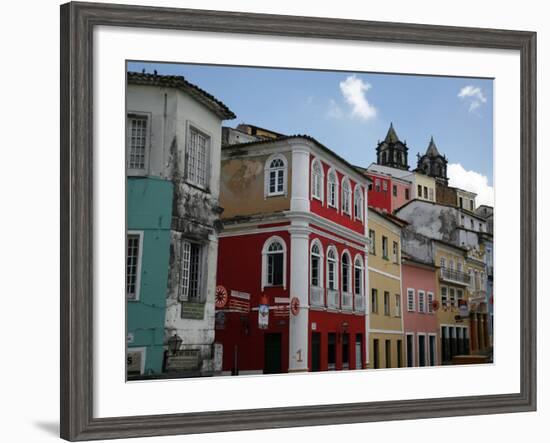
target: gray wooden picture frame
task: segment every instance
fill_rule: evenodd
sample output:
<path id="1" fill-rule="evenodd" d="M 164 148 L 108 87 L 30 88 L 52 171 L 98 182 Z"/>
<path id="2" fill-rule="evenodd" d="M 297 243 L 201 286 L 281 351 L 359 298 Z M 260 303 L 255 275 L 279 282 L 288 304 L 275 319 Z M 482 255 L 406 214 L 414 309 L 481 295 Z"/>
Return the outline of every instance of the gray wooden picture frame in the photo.
<path id="1" fill-rule="evenodd" d="M 536 410 L 536 33 L 531 32 L 304 17 L 88 3 L 69 3 L 61 6 L 61 196 L 61 353 L 61 437 L 70 441 L 305 426 L 530 411 Z M 521 264 L 519 271 L 521 279 L 521 351 L 521 392 L 516 394 L 508 394 L 395 401 L 160 415 L 99 418 L 93 417 L 93 321 L 93 237 L 93 207 L 92 80 L 93 28 L 100 25 L 107 26 L 260 34 L 283 36 L 439 45 L 478 48 L 512 49 L 520 52 L 521 76 Z"/>

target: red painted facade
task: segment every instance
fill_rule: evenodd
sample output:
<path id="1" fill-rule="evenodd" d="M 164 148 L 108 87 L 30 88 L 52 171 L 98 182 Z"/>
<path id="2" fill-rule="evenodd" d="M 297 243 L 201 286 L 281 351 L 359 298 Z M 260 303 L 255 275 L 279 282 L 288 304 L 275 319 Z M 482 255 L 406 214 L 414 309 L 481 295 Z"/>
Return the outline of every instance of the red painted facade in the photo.
<path id="1" fill-rule="evenodd" d="M 384 212 L 392 212 L 392 182 L 391 178 L 381 175 L 369 173 L 368 176 L 372 181 L 372 183 L 369 187 L 368 194 L 368 204 L 369 206 Z"/>
<path id="2" fill-rule="evenodd" d="M 293 314 L 289 312 L 290 288 L 293 271 L 307 278 L 310 298 L 307 326 L 307 355 L 302 356 L 307 362 L 307 370 L 353 369 L 366 367 L 365 345 L 367 341 L 365 307 L 367 264 L 365 252 L 365 212 L 367 179 L 359 185 L 361 190 L 361 218 L 356 218 L 354 212 L 354 193 L 357 182 L 348 177 L 351 189 L 350 214 L 342 213 L 342 181 L 344 177 L 338 170 L 338 208 L 327 207 L 327 177 L 330 166 L 322 161 L 324 176 L 322 202 L 310 196 L 310 216 L 319 219 L 318 223 L 310 222 L 307 227 L 308 237 L 308 263 L 292 264 L 291 227 L 282 214 L 280 222 L 275 220 L 267 224 L 248 225 L 234 233 L 227 231 L 221 234 L 219 238 L 217 284 L 226 287 L 231 302 L 231 291 L 250 294 L 250 311 L 245 313 L 231 312 L 227 308 L 217 309 L 215 341 L 223 345 L 223 370 L 225 374 L 270 372 L 266 369 L 275 352 L 280 355 L 280 372 L 287 372 L 289 368 L 289 324 Z M 262 252 L 266 243 L 273 236 L 279 236 L 285 243 L 286 253 L 286 277 L 284 286 L 262 288 Z M 316 240 L 321 246 L 321 281 L 323 302 L 311 305 L 311 246 Z M 327 292 L 328 283 L 327 260 L 327 249 L 335 247 L 337 260 L 339 307 L 328 307 Z M 346 251 L 349 255 L 349 295 L 346 300 L 352 299 L 350 307 L 342 305 L 342 256 Z M 360 256 L 362 267 L 362 295 L 354 296 L 355 259 Z M 258 323 L 258 306 L 262 302 L 270 305 L 268 328 L 260 329 Z M 346 235 L 346 229 L 331 229 L 326 220 L 348 229 L 351 235 Z"/>

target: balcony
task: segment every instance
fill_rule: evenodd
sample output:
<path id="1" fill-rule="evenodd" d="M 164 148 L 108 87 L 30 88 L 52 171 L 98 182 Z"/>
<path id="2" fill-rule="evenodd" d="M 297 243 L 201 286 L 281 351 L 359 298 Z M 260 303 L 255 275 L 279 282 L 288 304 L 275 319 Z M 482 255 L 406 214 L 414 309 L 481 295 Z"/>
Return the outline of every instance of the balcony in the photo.
<path id="1" fill-rule="evenodd" d="M 466 286 L 470 285 L 470 276 L 466 273 L 454 270 L 444 267 L 440 268 L 440 280 L 447 282 L 456 284 Z"/>
<path id="2" fill-rule="evenodd" d="M 339 291 L 337 290 L 327 289 L 327 305 L 329 309 L 340 309 L 340 300 Z"/>
<path id="3" fill-rule="evenodd" d="M 364 295 L 362 294 L 355 294 L 354 299 L 354 311 L 359 312 L 364 312 L 365 310 L 365 302 Z"/>
<path id="4" fill-rule="evenodd" d="M 351 293 L 347 293 L 345 291 L 342 295 L 342 310 L 347 311 L 351 311 L 353 307 L 353 297 Z"/>
<path id="5" fill-rule="evenodd" d="M 311 306 L 316 307 L 324 307 L 325 305 L 324 294 L 324 288 L 319 287 L 315 286 L 310 286 L 310 302 Z"/>

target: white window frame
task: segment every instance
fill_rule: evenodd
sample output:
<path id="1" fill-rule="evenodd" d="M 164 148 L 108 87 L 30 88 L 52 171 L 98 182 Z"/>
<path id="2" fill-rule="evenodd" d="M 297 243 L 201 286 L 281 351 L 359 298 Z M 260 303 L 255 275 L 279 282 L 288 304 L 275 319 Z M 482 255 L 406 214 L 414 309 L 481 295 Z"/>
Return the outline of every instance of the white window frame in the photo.
<path id="1" fill-rule="evenodd" d="M 311 197 L 317 199 L 323 203 L 324 195 L 324 171 L 322 163 L 318 158 L 313 158 L 311 165 Z M 315 192 L 316 190 L 315 181 L 317 177 L 319 181 L 319 185 L 318 189 L 319 191 L 319 195 Z M 318 165 L 321 173 L 314 173 L 314 165 Z"/>
<path id="2" fill-rule="evenodd" d="M 310 249 L 310 286 L 314 287 L 323 288 L 324 286 L 323 272 L 324 268 L 324 253 L 322 244 L 320 240 L 316 238 L 311 242 Z M 319 260 L 319 265 L 318 286 L 314 286 L 312 283 L 312 272 L 313 266 L 312 268 L 313 258 L 313 249 L 314 245 L 317 245 L 319 249 L 319 254 L 315 256 L 317 256 Z"/>
<path id="3" fill-rule="evenodd" d="M 448 292 L 449 299 L 449 303 L 451 307 L 455 307 L 457 303 L 456 300 L 456 288 L 453 287 L 449 287 Z M 451 297 L 451 289 L 453 294 Z"/>
<path id="4" fill-rule="evenodd" d="M 341 207 L 342 213 L 351 216 L 352 194 L 351 184 L 348 178 L 344 177 L 342 180 L 342 198 L 341 203 L 342 201 Z M 347 197 L 346 194 L 346 184 L 347 186 Z"/>
<path id="5" fill-rule="evenodd" d="M 433 306 L 434 297 L 434 293 L 430 291 L 428 291 L 427 294 L 427 311 L 429 314 L 433 314 L 434 313 Z"/>
<path id="6" fill-rule="evenodd" d="M 356 255 L 353 261 L 353 294 L 361 296 L 364 294 L 364 283 L 365 269 L 363 259 L 360 254 L 356 254 Z M 359 292 L 357 292 L 356 284 L 356 279 L 355 274 L 356 270 L 360 270 L 361 272 Z"/>
<path id="7" fill-rule="evenodd" d="M 327 174 L 327 206 L 333 208 L 338 209 L 339 205 L 339 184 L 338 175 L 335 169 L 331 167 Z M 334 181 L 331 181 L 331 177 L 334 177 Z M 332 184 L 334 184 L 334 188 L 332 190 Z M 333 198 L 334 195 L 334 202 L 332 202 Z"/>
<path id="8" fill-rule="evenodd" d="M 211 159 L 212 141 L 212 135 L 192 122 L 188 121 L 187 125 L 184 158 L 184 171 L 185 181 L 193 185 L 205 190 L 209 189 L 210 181 L 211 167 L 210 163 Z M 190 145 L 192 132 L 194 132 L 207 139 L 207 143 L 205 157 L 204 183 L 202 183 L 197 179 L 191 179 L 189 175 L 188 162 Z"/>
<path id="9" fill-rule="evenodd" d="M 390 291 L 384 291 L 383 295 L 384 309 L 384 316 L 391 316 L 391 295 Z M 386 305 L 386 301 L 387 299 L 387 303 Z M 387 298 L 386 296 L 387 294 Z M 387 306 L 387 310 L 386 308 Z"/>
<path id="10" fill-rule="evenodd" d="M 283 289 L 286 289 L 287 285 L 287 247 L 286 243 L 282 237 L 275 235 L 267 239 L 264 243 L 262 250 L 262 277 L 261 286 L 263 291 L 265 287 L 274 287 L 268 283 L 268 278 L 267 274 L 268 268 L 268 251 L 271 244 L 276 241 L 281 243 L 283 250 Z"/>
<path id="11" fill-rule="evenodd" d="M 398 318 L 401 317 L 401 294 L 394 294 L 395 305 L 394 308 L 394 317 Z"/>
<path id="12" fill-rule="evenodd" d="M 441 303 L 442 307 L 445 306 L 449 306 L 449 288 L 446 286 L 442 286 L 440 287 L 440 291 Z M 443 294 L 443 290 L 445 290 L 445 300 L 447 301 L 444 301 Z"/>
<path id="13" fill-rule="evenodd" d="M 126 174 L 129 176 L 143 176 L 149 174 L 150 152 L 151 148 L 150 137 L 151 115 L 148 113 L 132 111 L 128 111 L 126 115 Z M 130 148 L 131 127 L 130 120 L 134 118 L 137 119 L 145 120 L 146 124 L 146 136 L 144 151 L 144 168 L 130 168 L 130 154 L 131 146 Z"/>
<path id="14" fill-rule="evenodd" d="M 374 229 L 369 229 L 369 254 L 374 255 L 376 255 L 376 233 Z M 371 235 L 371 231 L 372 233 L 372 238 Z"/>
<path id="15" fill-rule="evenodd" d="M 415 310 L 415 289 L 413 288 L 407 288 L 407 311 L 410 312 L 414 312 Z"/>
<path id="16" fill-rule="evenodd" d="M 425 313 L 426 311 L 426 296 L 425 291 L 421 290 L 418 290 L 418 312 L 421 313 Z"/>
<path id="17" fill-rule="evenodd" d="M 340 268 L 342 283 L 342 292 L 344 292 L 343 283 L 344 283 L 344 268 L 343 270 L 344 261 L 343 259 L 346 254 L 348 261 L 347 279 L 348 281 L 348 290 L 344 293 L 349 294 L 353 294 L 353 284 L 352 280 L 353 276 L 353 263 L 351 255 L 346 248 L 342 253 L 340 259 Z"/>
<path id="18" fill-rule="evenodd" d="M 281 153 L 275 153 L 268 157 L 264 165 L 264 198 L 282 196 L 287 196 L 288 171 L 288 162 L 286 156 Z M 282 171 L 283 177 L 283 189 L 280 191 L 277 190 L 277 183 L 278 175 L 276 175 L 276 188 L 275 192 L 270 192 L 270 175 L 273 170 L 278 171 Z M 271 163 L 276 160 L 281 160 L 284 167 L 271 169 Z"/>
<path id="19" fill-rule="evenodd" d="M 143 242 L 144 232 L 136 230 L 128 230 L 126 238 L 126 261 L 128 257 L 128 250 L 127 252 L 128 244 L 128 236 L 138 236 L 138 253 L 136 269 L 136 276 L 135 287 L 136 289 L 133 297 L 128 297 L 128 293 L 126 291 L 126 300 L 128 301 L 135 302 L 140 300 L 141 278 L 142 268 L 143 246 Z M 127 273 L 126 276 L 127 279 Z M 127 286 L 127 280 L 126 283 Z"/>
<path id="20" fill-rule="evenodd" d="M 207 250 L 205 245 L 191 240 L 184 237 L 182 237 L 177 240 L 177 252 L 178 274 L 178 299 L 181 301 L 192 301 L 204 303 L 206 298 L 206 290 L 205 292 L 207 277 L 207 256 L 206 258 Z M 189 244 L 190 248 L 194 245 L 198 246 L 200 252 L 199 263 L 198 278 L 197 282 L 198 286 L 198 297 L 189 298 L 189 293 L 185 294 L 184 291 L 184 286 L 182 281 L 184 268 L 183 265 L 183 256 L 185 244 Z M 187 289 L 189 291 L 189 283 Z"/>
<path id="21" fill-rule="evenodd" d="M 330 245 L 327 249 L 326 260 L 326 288 L 330 290 L 339 291 L 339 259 L 338 251 L 334 245 Z M 334 288 L 330 288 L 329 280 L 330 272 L 329 273 L 330 267 L 329 262 L 334 262 Z M 334 260 L 330 260 L 330 253 L 334 251 Z"/>
<path id="22" fill-rule="evenodd" d="M 353 196 L 354 208 L 353 207 L 354 214 L 353 218 L 357 220 L 363 221 L 364 202 L 363 193 L 359 184 L 356 184 L 353 192 Z"/>
<path id="23" fill-rule="evenodd" d="M 399 262 L 399 243 L 396 241 L 392 241 L 392 260 L 394 264 L 398 264 Z"/>

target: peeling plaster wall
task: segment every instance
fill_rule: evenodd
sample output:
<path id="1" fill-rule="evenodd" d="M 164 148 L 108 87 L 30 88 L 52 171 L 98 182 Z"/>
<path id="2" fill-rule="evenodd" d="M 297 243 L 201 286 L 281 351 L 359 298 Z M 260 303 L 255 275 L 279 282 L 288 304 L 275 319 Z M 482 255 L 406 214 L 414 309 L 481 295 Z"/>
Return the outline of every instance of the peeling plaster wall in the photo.
<path id="1" fill-rule="evenodd" d="M 171 88 L 137 85 L 128 85 L 128 111 L 148 115 L 149 158 L 147 175 L 161 177 L 171 181 L 173 185 L 172 214 L 170 238 L 170 255 L 164 336 L 165 341 L 176 333 L 183 339 L 181 350 L 194 350 L 199 352 L 199 368 L 202 372 L 217 370 L 215 361 L 220 359 L 214 351 L 214 304 L 218 242 L 217 235 L 221 226 L 219 219 L 222 210 L 219 203 L 221 144 L 221 120 L 216 114 L 184 92 Z M 203 270 L 201 277 L 201 303 L 192 303 L 179 300 L 180 270 L 181 262 L 178 252 L 183 239 L 202 245 L 201 255 Z M 206 190 L 185 180 L 185 147 L 191 127 L 208 136 L 210 141 L 208 173 L 208 182 Z"/>
<path id="2" fill-rule="evenodd" d="M 422 262 L 430 263 L 434 263 L 433 247 L 433 243 L 431 239 L 418 233 L 409 225 L 402 229 L 402 252 Z"/>

